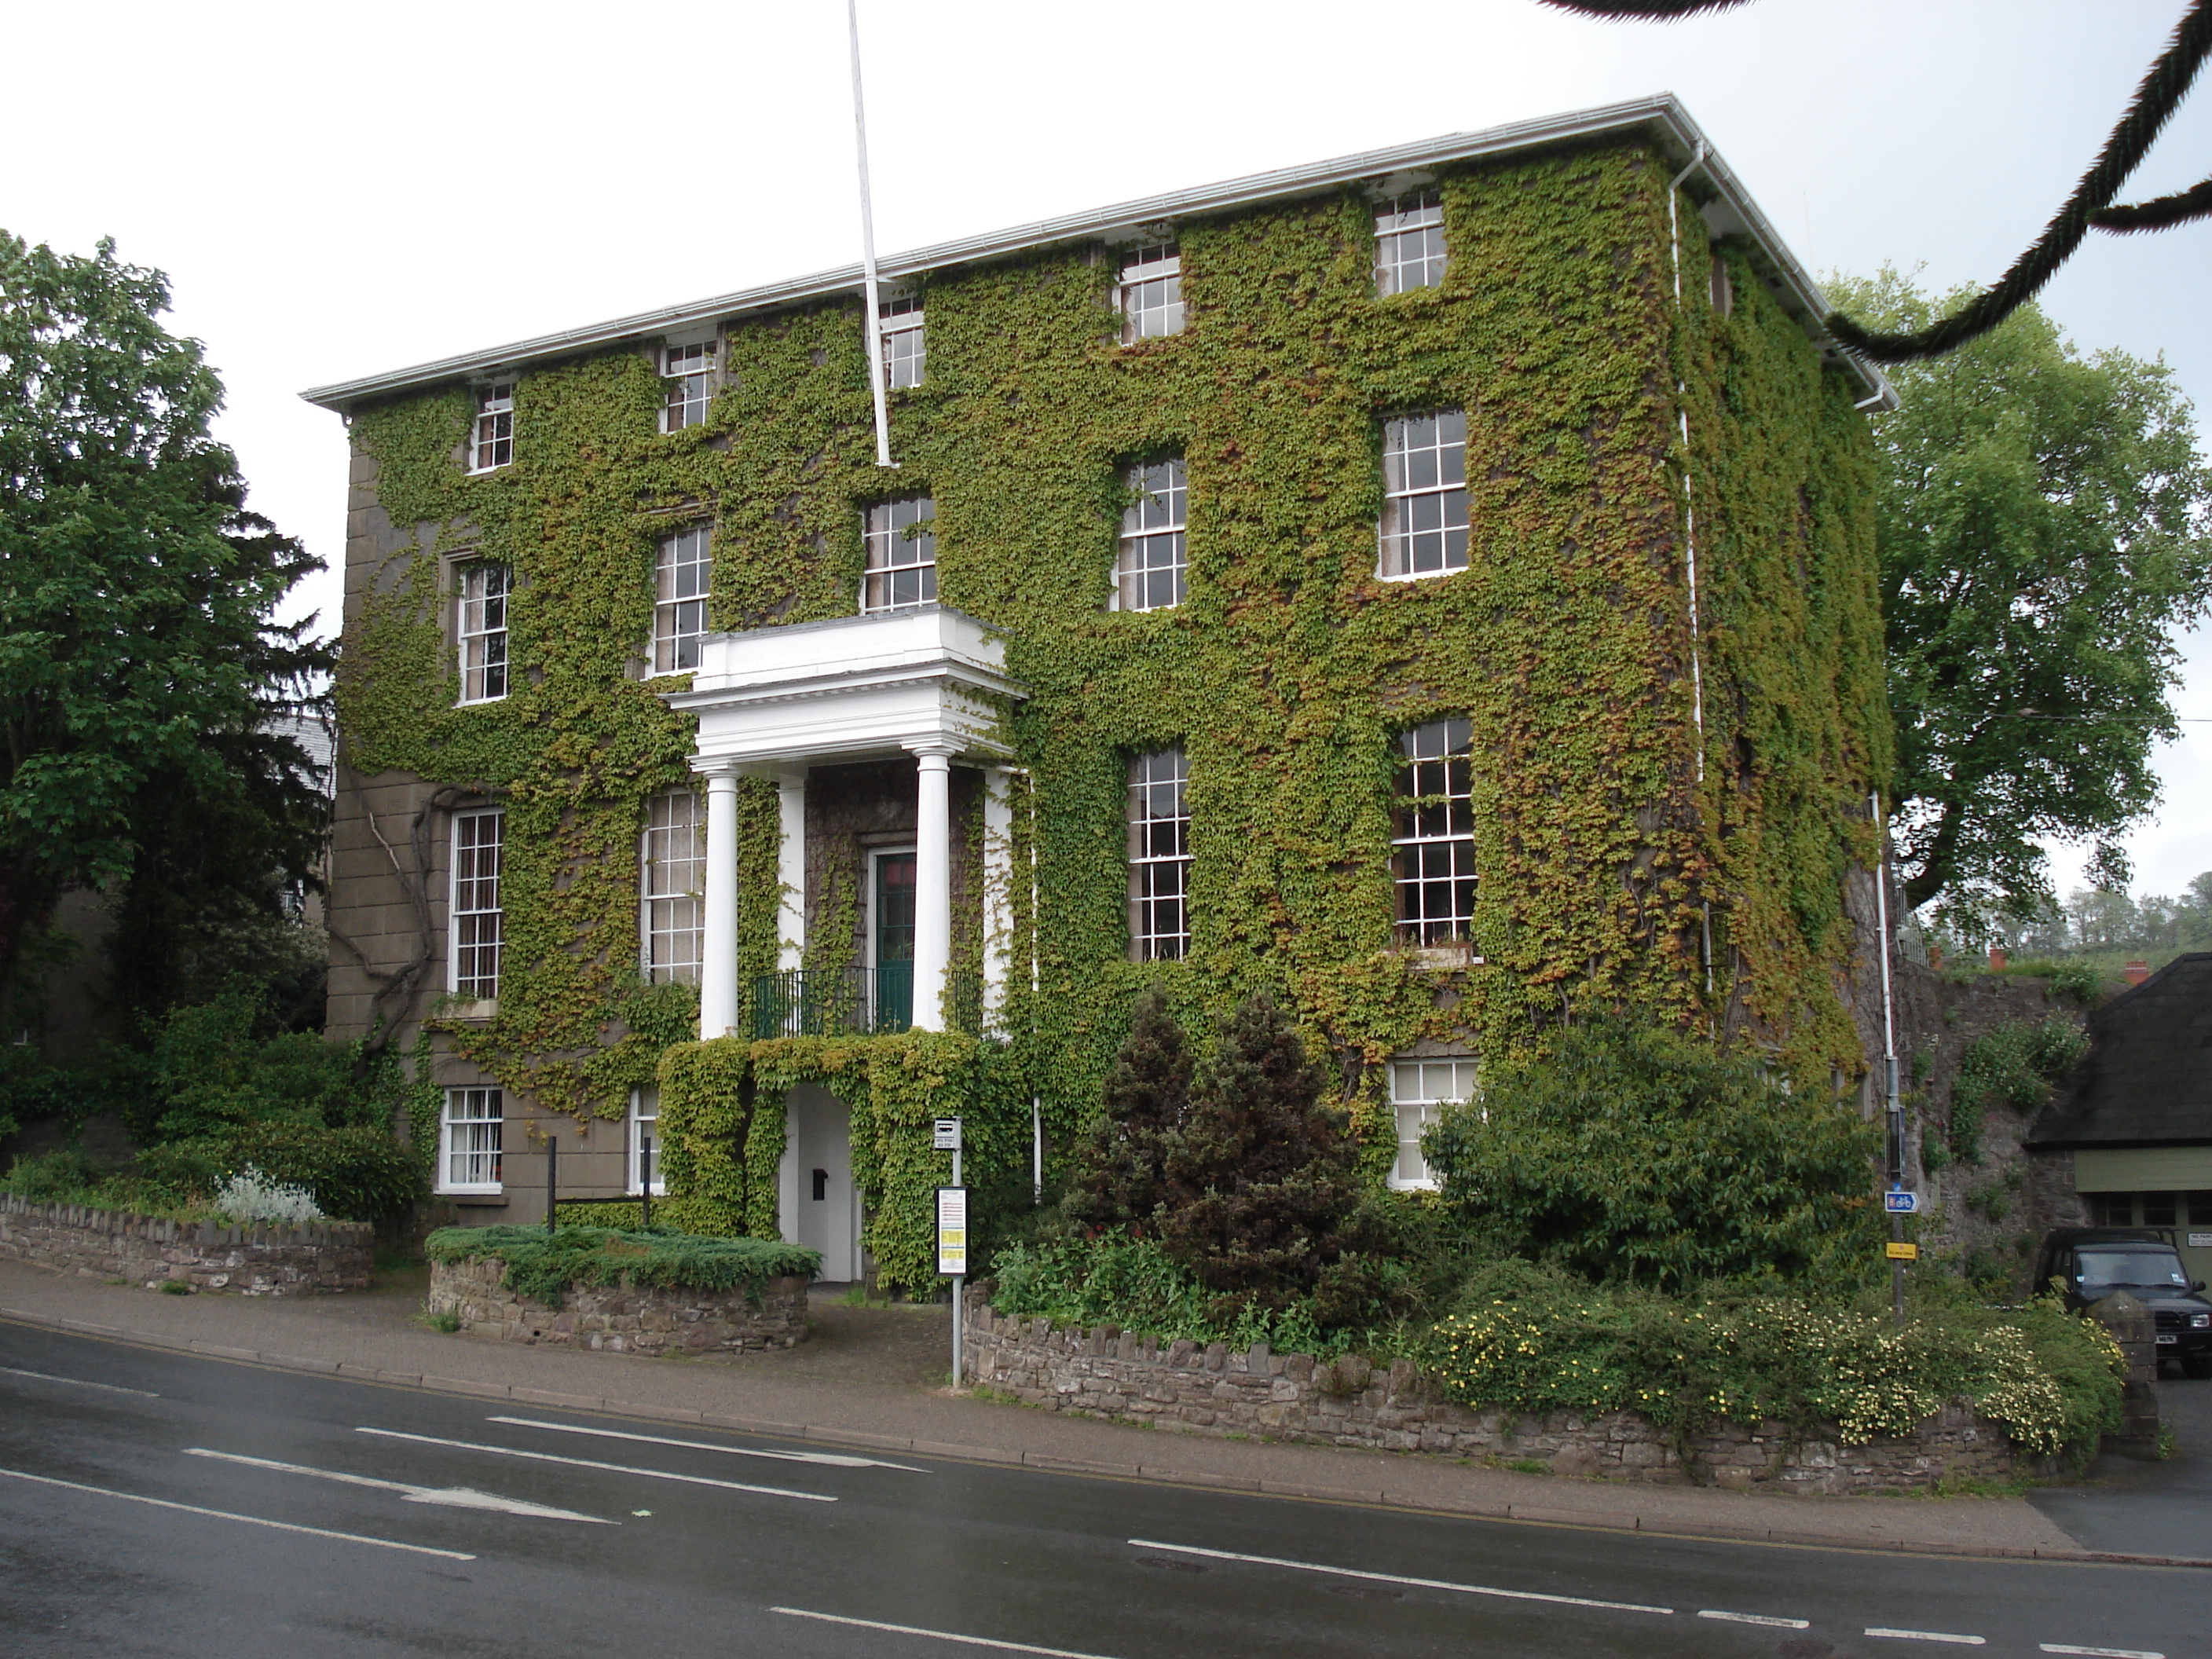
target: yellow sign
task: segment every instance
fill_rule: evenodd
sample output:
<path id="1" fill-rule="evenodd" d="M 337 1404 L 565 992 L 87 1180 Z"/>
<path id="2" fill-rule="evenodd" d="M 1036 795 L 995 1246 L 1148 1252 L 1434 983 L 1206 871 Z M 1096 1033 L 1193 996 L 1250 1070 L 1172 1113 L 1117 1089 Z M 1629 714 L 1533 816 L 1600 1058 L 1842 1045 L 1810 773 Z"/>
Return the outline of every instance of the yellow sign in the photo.
<path id="1" fill-rule="evenodd" d="M 1901 1242 L 1890 1242 L 1886 1246 L 1886 1255 L 1888 1259 L 1909 1261 L 1917 1260 L 1917 1243 Z"/>

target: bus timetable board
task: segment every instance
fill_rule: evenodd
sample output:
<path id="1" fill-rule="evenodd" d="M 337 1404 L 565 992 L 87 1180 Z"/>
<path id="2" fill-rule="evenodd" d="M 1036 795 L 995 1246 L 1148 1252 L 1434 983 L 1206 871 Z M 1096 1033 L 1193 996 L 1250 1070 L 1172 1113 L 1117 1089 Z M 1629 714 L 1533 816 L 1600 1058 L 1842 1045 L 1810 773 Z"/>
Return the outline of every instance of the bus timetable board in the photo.
<path id="1" fill-rule="evenodd" d="M 963 1187 L 939 1187 L 935 1189 L 938 1273 L 940 1276 L 965 1276 L 967 1267 L 967 1219 L 968 1190 Z"/>

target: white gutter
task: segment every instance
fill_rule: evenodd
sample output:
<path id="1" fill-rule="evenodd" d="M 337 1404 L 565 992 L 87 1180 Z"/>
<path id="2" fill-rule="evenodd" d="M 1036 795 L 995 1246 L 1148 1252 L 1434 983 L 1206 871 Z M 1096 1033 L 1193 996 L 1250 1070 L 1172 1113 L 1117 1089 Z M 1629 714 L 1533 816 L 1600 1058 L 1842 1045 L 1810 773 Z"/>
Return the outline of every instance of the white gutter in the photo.
<path id="1" fill-rule="evenodd" d="M 1094 240 L 1158 222 L 1316 194 L 1391 173 L 1644 131 L 1656 131 L 1672 166 L 1706 149 L 1705 170 L 1720 198 L 1706 212 L 1727 228 L 1739 227 L 1758 244 L 1769 264 L 1777 295 L 1815 343 L 1835 355 L 1886 409 L 1895 398 L 1878 369 L 1837 350 L 1820 325 L 1831 307 L 1820 290 L 1672 93 L 1467 134 L 1456 134 L 1176 191 L 933 246 L 879 261 L 879 276 L 896 279 L 1070 241 Z M 311 389 L 301 394 L 308 402 L 339 411 L 361 402 L 520 368 L 526 364 L 641 341 L 745 313 L 771 311 L 862 293 L 866 273 L 856 264 Z"/>

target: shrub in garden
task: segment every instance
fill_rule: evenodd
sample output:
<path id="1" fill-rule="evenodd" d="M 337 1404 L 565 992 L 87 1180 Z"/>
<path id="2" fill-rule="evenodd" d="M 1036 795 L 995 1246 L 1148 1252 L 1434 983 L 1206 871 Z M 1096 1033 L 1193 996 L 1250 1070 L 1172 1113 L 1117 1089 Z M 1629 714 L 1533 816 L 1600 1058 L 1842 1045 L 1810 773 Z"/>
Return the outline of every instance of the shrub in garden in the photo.
<path id="1" fill-rule="evenodd" d="M 1187 1268 L 1218 1300 L 1217 1318 L 1239 1303 L 1279 1310 L 1311 1297 L 1317 1324 L 1339 1325 L 1376 1316 L 1390 1298 L 1390 1274 L 1371 1254 L 1382 1243 L 1357 1166 L 1358 1150 L 1342 1115 L 1321 1104 L 1322 1078 L 1278 1005 L 1263 994 L 1247 1000 L 1231 1019 L 1193 1089 L 1188 1117 L 1169 1145 L 1164 1170 L 1168 1194 L 1159 1236 L 1169 1255 Z"/>
<path id="2" fill-rule="evenodd" d="M 240 1224 L 261 1223 L 295 1225 L 327 1219 L 307 1188 L 276 1182 L 250 1164 L 218 1183 L 214 1198 L 214 1207 L 227 1218 Z"/>
<path id="3" fill-rule="evenodd" d="M 1168 1194 L 1165 1170 L 1170 1146 L 1188 1115 L 1193 1067 L 1184 1034 L 1157 990 L 1139 998 L 1131 1030 L 1105 1079 L 1103 1114 L 1078 1156 L 1076 1170 L 1062 1206 L 1068 1218 L 1085 1228 L 1122 1230 L 1140 1236 L 1156 1232 Z"/>
<path id="4" fill-rule="evenodd" d="M 425 1239 L 425 1254 L 434 1262 L 489 1256 L 507 1264 L 506 1285 L 511 1291 L 557 1305 L 569 1285 L 612 1285 L 627 1279 L 634 1285 L 756 1291 L 768 1278 L 787 1275 L 811 1277 L 821 1271 L 820 1252 L 779 1242 L 746 1237 L 702 1237 L 659 1228 L 634 1231 L 565 1225 L 550 1232 L 544 1228 L 499 1225 L 481 1228 L 450 1227 L 435 1230 Z"/>
<path id="5" fill-rule="evenodd" d="M 2087 1033 L 2070 1020 L 2053 1016 L 2039 1023 L 2008 1021 L 1994 1027 L 1966 1049 L 1954 1085 L 1948 1118 L 1948 1151 L 1967 1164 L 1979 1163 L 1985 1114 L 1990 1104 L 2001 1103 L 2025 1115 L 2047 1100 L 2052 1085 L 2069 1073 L 2087 1052 Z"/>
<path id="6" fill-rule="evenodd" d="M 229 1134 L 180 1141 L 149 1149 L 139 1157 L 139 1178 L 171 1193 L 178 1201 L 211 1199 L 224 1180 L 251 1166 L 276 1183 L 303 1188 L 328 1218 L 374 1223 L 402 1212 L 422 1195 L 422 1178 L 417 1164 L 386 1128 L 328 1128 L 315 1124 L 276 1123 L 245 1127 Z"/>
<path id="7" fill-rule="evenodd" d="M 1830 1099 L 1796 1097 L 1746 1055 L 1724 1053 L 1699 1040 L 1612 1015 L 1559 1032 L 1545 1055 L 1498 1065 L 1487 1073 L 1479 1103 L 1449 1109 L 1423 1141 L 1447 1203 L 1492 1254 L 1556 1263 L 1587 1278 L 1664 1286 L 1741 1275 L 1800 1276 L 1825 1270 L 1862 1278 L 1878 1254 L 1881 1223 L 1873 1201 L 1880 1132 Z"/>

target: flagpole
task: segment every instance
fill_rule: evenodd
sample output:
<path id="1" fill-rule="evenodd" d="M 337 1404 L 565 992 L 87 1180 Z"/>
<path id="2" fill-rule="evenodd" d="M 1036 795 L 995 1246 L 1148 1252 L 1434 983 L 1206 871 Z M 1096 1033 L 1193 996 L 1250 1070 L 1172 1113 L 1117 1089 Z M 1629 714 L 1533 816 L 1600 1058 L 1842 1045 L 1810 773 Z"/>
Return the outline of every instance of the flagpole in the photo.
<path id="1" fill-rule="evenodd" d="M 873 235 L 870 178 L 863 94 L 861 58 L 857 18 L 857 0 L 848 0 L 853 106 L 854 118 L 863 246 L 863 270 L 866 315 L 865 342 L 873 409 L 878 466 L 894 467 L 889 444 L 886 392 L 881 343 L 878 280 Z"/>

